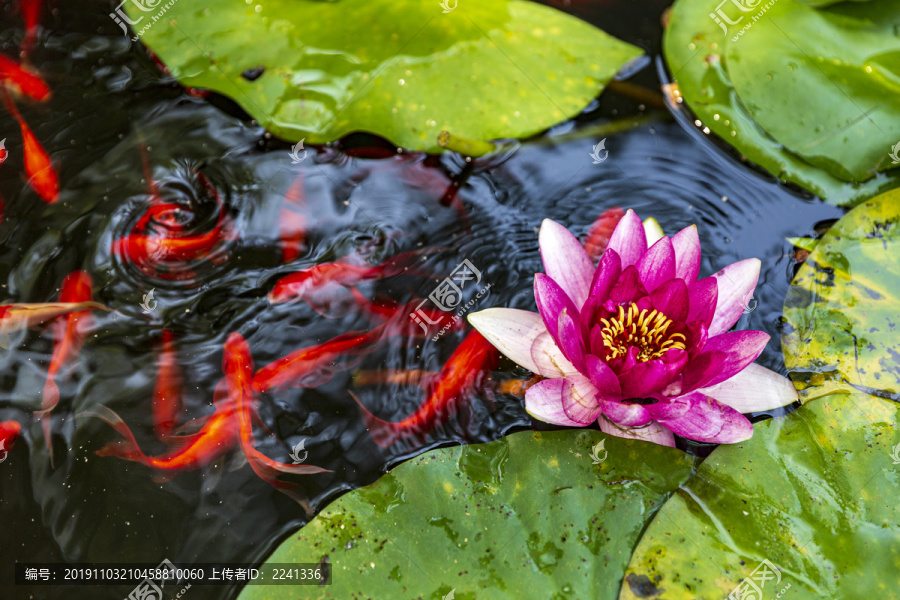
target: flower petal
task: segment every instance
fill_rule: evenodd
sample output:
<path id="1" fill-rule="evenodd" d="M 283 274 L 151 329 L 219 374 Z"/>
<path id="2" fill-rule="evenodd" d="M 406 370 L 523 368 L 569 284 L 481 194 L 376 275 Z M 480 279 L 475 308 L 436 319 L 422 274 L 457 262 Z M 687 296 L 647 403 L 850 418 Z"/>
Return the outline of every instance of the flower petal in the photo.
<path id="1" fill-rule="evenodd" d="M 566 378 L 566 384 L 563 390 L 562 397 L 563 411 L 568 418 L 582 426 L 588 426 L 597 419 L 601 413 L 601 409 L 598 403 L 598 392 L 588 378 L 580 374 L 575 374 Z"/>
<path id="2" fill-rule="evenodd" d="M 578 326 L 571 326 L 579 323 L 579 313 L 572 302 L 559 285 L 552 278 L 537 272 L 534 279 L 534 290 L 536 303 L 540 314 L 549 333 L 569 361 L 577 367 L 583 368 L 583 361 L 579 357 L 577 342 L 581 344 L 581 333 Z M 566 335 L 573 335 L 577 339 L 571 340 L 560 337 L 560 330 L 561 324 L 565 329 Z"/>
<path id="3" fill-rule="evenodd" d="M 749 439 L 753 433 L 753 427 L 749 420 L 736 410 L 701 393 L 695 392 L 681 397 L 690 403 L 690 407 L 687 413 L 679 418 L 668 420 L 661 420 L 660 423 L 677 435 L 697 441 L 713 443 L 734 443 Z"/>
<path id="4" fill-rule="evenodd" d="M 580 427 L 582 424 L 569 418 L 563 408 L 563 395 L 572 385 L 564 378 L 544 379 L 529 387 L 525 394 L 525 409 L 534 418 L 551 424 L 575 427 Z"/>
<path id="5" fill-rule="evenodd" d="M 677 399 L 661 401 L 654 404 L 644 406 L 652 419 L 656 421 L 661 421 L 665 419 L 675 419 L 680 418 L 686 414 L 690 408 L 690 402 L 686 401 L 681 398 L 675 398 Z"/>
<path id="6" fill-rule="evenodd" d="M 623 268 L 634 265 L 647 250 L 647 244 L 645 231 L 641 221 L 634 211 L 629 209 L 617 225 L 611 236 L 607 249 L 614 249 L 621 258 Z"/>
<path id="7" fill-rule="evenodd" d="M 647 426 L 639 428 L 622 428 L 611 422 L 602 415 L 598 420 L 598 424 L 601 430 L 606 434 L 624 438 L 646 441 L 674 448 L 675 444 L 674 437 L 671 431 L 665 428 L 655 421 L 651 421 Z"/>
<path id="8" fill-rule="evenodd" d="M 648 246 L 651 246 L 665 235 L 663 229 L 655 218 L 651 216 L 643 221 L 643 225 Z"/>
<path id="9" fill-rule="evenodd" d="M 652 292 L 661 284 L 674 278 L 676 262 L 674 249 L 671 241 L 667 236 L 658 240 L 636 263 L 641 281 L 648 292 Z"/>
<path id="10" fill-rule="evenodd" d="M 544 377 L 552 378 L 565 377 L 578 372 L 576 368 L 568 361 L 552 336 L 546 330 L 534 339 L 531 349 L 531 358 L 537 369 L 535 372 Z"/>
<path id="11" fill-rule="evenodd" d="M 683 322 L 687 320 L 690 306 L 688 288 L 684 281 L 678 278 L 673 278 L 657 287 L 651 294 L 651 299 L 653 308 L 664 314 L 668 318 L 676 322 Z"/>
<path id="12" fill-rule="evenodd" d="M 701 263 L 701 253 L 699 236 L 695 224 L 678 232 L 672 237 L 672 241 L 676 256 L 676 277 L 683 279 L 689 288 L 697 281 L 699 274 Z"/>
<path id="13" fill-rule="evenodd" d="M 690 308 L 687 320 L 689 322 L 700 321 L 708 328 L 715 314 L 715 309 L 718 297 L 718 280 L 714 277 L 707 277 L 696 282 L 690 288 L 689 297 Z"/>
<path id="14" fill-rule="evenodd" d="M 729 330 L 737 322 L 750 300 L 758 282 L 761 265 L 760 259 L 752 258 L 733 263 L 713 275 L 718 281 L 718 297 L 714 316 L 708 328 L 710 337 Z"/>
<path id="15" fill-rule="evenodd" d="M 610 292 L 608 299 L 615 304 L 621 304 L 635 301 L 641 297 L 646 296 L 647 292 L 640 279 L 640 276 L 636 267 L 632 265 L 624 269 L 617 283 Z"/>
<path id="16" fill-rule="evenodd" d="M 602 411 L 603 415 L 616 424 L 625 427 L 639 427 L 647 424 L 653 419 L 645 407 L 639 404 L 631 403 L 625 403 L 613 400 L 606 400 L 600 397 L 599 404 Z"/>
<path id="17" fill-rule="evenodd" d="M 756 359 L 768 343 L 770 336 L 763 331 L 735 331 L 725 333 L 708 339 L 702 353 L 690 361 L 683 371 L 683 383 L 685 393 L 691 391 L 712 386 L 731 378 L 744 369 Z"/>
<path id="18" fill-rule="evenodd" d="M 697 390 L 697 392 L 714 398 L 721 403 L 729 406 L 742 413 L 746 413 L 770 410 L 793 403 L 798 399 L 797 391 L 789 379 L 756 363 L 752 363 L 734 376 L 716 385 Z"/>
<path id="19" fill-rule="evenodd" d="M 643 398 L 662 391 L 670 379 L 670 374 L 662 360 L 655 359 L 644 362 L 638 362 L 629 370 L 620 373 L 618 377 L 622 390 L 623 398 Z"/>
<path id="20" fill-rule="evenodd" d="M 469 323 L 493 345 L 512 361 L 534 373 L 539 373 L 544 376 L 549 376 L 539 372 L 539 367 L 532 357 L 534 341 L 540 334 L 548 332 L 543 320 L 538 313 L 529 311 L 507 308 L 490 308 L 467 315 Z"/>
<path id="21" fill-rule="evenodd" d="M 621 274 L 621 261 L 616 251 L 608 250 L 602 254 L 594 274 L 588 299 L 580 310 L 581 320 L 583 329 L 582 334 L 586 342 L 589 338 L 590 333 L 589 328 L 597 319 L 597 311 L 608 297 L 610 292 L 618 280 Z"/>
<path id="22" fill-rule="evenodd" d="M 621 398 L 621 388 L 617 377 L 614 371 L 603 361 L 596 356 L 589 354 L 585 359 L 587 374 L 591 381 L 598 391 L 599 395 L 606 400 L 617 400 Z"/>
<path id="23" fill-rule="evenodd" d="M 578 325 L 569 314 L 567 310 L 563 310 L 558 321 L 558 329 L 556 338 L 557 344 L 562 351 L 564 355 L 575 368 L 582 373 L 586 373 L 585 368 L 584 356 L 586 353 L 579 329 Z"/>
<path id="24" fill-rule="evenodd" d="M 562 225 L 549 219 L 544 219 L 539 234 L 539 245 L 545 273 L 558 284 L 574 303 L 576 307 L 580 309 L 588 297 L 591 280 L 594 274 L 593 264 L 581 244 L 569 230 Z"/>

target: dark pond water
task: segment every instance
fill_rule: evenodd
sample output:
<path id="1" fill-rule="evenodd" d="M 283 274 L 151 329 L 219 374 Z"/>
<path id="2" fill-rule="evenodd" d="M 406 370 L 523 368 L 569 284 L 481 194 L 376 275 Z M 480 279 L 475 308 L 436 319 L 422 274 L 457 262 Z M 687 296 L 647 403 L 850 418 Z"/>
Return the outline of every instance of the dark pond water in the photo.
<path id="1" fill-rule="evenodd" d="M 383 141 L 359 134 L 332 147 L 312 149 L 309 160 L 292 166 L 287 143 L 272 139 L 224 98 L 193 98 L 157 68 L 139 44 L 132 44 L 108 17 L 110 6 L 97 0 L 51 2 L 43 17 L 42 43 L 31 59 L 53 88 L 53 98 L 44 105 L 21 105 L 21 111 L 60 169 L 61 189 L 59 203 L 47 206 L 22 180 L 21 140 L 15 120 L 0 111 L 0 138 L 6 137 L 10 156 L 0 168 L 0 193 L 6 203 L 0 230 L 0 301 L 55 302 L 62 278 L 80 268 L 93 276 L 96 298 L 116 311 L 95 314 L 95 331 L 85 344 L 52 418 L 54 469 L 31 411 L 39 407 L 52 345 L 50 334 L 35 328 L 0 352 L 0 420 L 20 420 L 24 434 L 0 468 L 0 598 L 122 598 L 127 588 L 12 588 L 12 561 L 159 562 L 259 561 L 308 518 L 297 504 L 261 480 L 233 451 L 219 467 L 184 473 L 165 483 L 155 482 L 150 468 L 93 453 L 117 436 L 97 419 L 74 419 L 75 414 L 99 402 L 113 408 L 130 425 L 149 454 L 165 450 L 153 437 L 150 400 L 155 379 L 154 343 L 163 327 L 175 332 L 183 375 L 186 419 L 209 414 L 213 388 L 221 376 L 222 345 L 229 332 L 240 331 L 250 343 L 257 366 L 368 323 L 355 309 L 327 319 L 304 304 L 270 306 L 266 296 L 278 276 L 359 250 L 377 260 L 404 251 L 437 248 L 426 264 L 434 278 L 403 276 L 361 286 L 366 295 L 381 294 L 402 302 L 425 296 L 464 258 L 480 269 L 491 289 L 473 309 L 501 306 L 533 308 L 532 275 L 540 269 L 536 232 L 543 217 L 559 220 L 580 236 L 604 209 L 619 205 L 656 218 L 668 233 L 697 222 L 704 250 L 702 276 L 742 258 L 758 257 L 764 262 L 755 310 L 742 318 L 737 328 L 763 329 L 774 337 L 759 362 L 784 373 L 778 341 L 782 301 L 795 265 L 785 237 L 807 234 L 819 221 L 840 217 L 842 211 L 786 189 L 744 165 L 693 128 L 675 123 L 665 110 L 609 90 L 580 117 L 522 145 L 503 160 L 465 162 L 457 156 L 395 155 Z M 344 370 L 323 386 L 262 395 L 259 410 L 278 441 L 261 441 L 261 450 L 284 461 L 292 445 L 305 438 L 310 462 L 334 471 L 297 480 L 317 510 L 344 491 L 369 483 L 404 459 L 440 445 L 488 441 L 533 424 L 516 396 L 475 397 L 425 441 L 404 441 L 384 450 L 373 444 L 348 390 L 353 372 Z M 185 206 L 179 216 L 190 231 L 207 231 L 216 219 L 214 205 L 191 172 L 199 168 L 219 191 L 236 234 L 210 258 L 191 265 L 190 280 L 156 279 L 110 255 L 110 243 L 132 227 L 149 199 L 139 151 L 144 144 L 162 196 Z M 646 50 L 650 58 L 629 81 L 654 91 L 659 89 L 657 67 L 664 1 L 617 0 L 557 5 Z M 368 370 L 439 369 L 463 336 L 450 332 L 439 339 L 386 343 L 356 368 Z M 282 265 L 277 235 L 281 201 L 299 175 L 305 191 L 309 246 L 292 264 Z M 381 418 L 398 420 L 414 411 L 424 398 L 417 387 L 383 384 L 359 389 L 361 400 Z M 643 115 L 654 121 L 607 138 L 608 160 L 596 166 L 588 154 L 598 139 L 585 131 L 608 120 Z M 0 12 L 0 51 L 15 56 L 23 30 L 14 2 L 5 1 Z M 191 599 L 235 597 L 237 588 L 192 588 Z M 145 315 L 139 303 L 154 288 L 159 310 Z M 524 375 L 505 361 L 494 379 Z M 446 201 L 447 190 L 456 181 L 461 208 Z"/>

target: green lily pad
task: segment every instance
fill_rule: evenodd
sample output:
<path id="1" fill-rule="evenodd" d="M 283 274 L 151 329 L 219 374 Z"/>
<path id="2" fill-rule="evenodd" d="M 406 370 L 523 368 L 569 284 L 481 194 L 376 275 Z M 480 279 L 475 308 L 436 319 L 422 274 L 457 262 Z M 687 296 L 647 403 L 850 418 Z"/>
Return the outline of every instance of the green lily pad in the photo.
<path id="1" fill-rule="evenodd" d="M 484 0 L 456 3 L 452 12 L 442 12 L 441 3 L 415 0 L 344 0 L 335 3 L 312 0 L 202 0 L 179 0 L 140 37 L 185 86 L 211 89 L 230 97 L 272 133 L 287 140 L 325 144 L 357 130 L 376 133 L 407 149 L 441 152 L 436 136 L 444 129 L 464 138 L 480 140 L 529 136 L 579 113 L 624 65 L 643 52 L 580 20 L 548 7 L 524 0 Z M 145 19 L 132 27 L 139 33 L 147 15 L 128 3 L 129 17 Z"/>
<path id="2" fill-rule="evenodd" d="M 900 405 L 858 392 L 854 394 L 834 394 L 805 405 L 787 417 L 756 424 L 753 438 L 743 443 L 719 446 L 699 467 L 694 477 L 671 497 L 651 523 L 635 549 L 619 599 L 651 598 L 655 600 L 720 600 L 726 598 L 813 600 L 855 600 L 868 597 L 891 600 L 900 598 L 897 576 L 900 566 L 900 508 L 896 500 L 900 469 L 895 463 L 892 449 L 900 440 L 897 424 Z M 758 567 L 768 560 L 772 570 L 758 595 L 729 595 L 738 586 L 760 585 Z"/>
<path id="3" fill-rule="evenodd" d="M 820 10 L 793 2 L 777 2 L 735 43 L 729 43 L 726 54 L 726 68 L 740 100 L 760 126 L 789 150 L 841 180 L 862 182 L 871 178 L 875 172 L 894 166 L 888 156 L 893 144 L 900 140 L 900 102 L 887 100 L 900 97 L 900 43 L 895 32 L 900 28 L 900 3 L 884 2 L 845 6 L 835 10 Z"/>
<path id="4" fill-rule="evenodd" d="M 332 566 L 332 583 L 303 596 L 320 598 L 395 598 L 439 600 L 453 590 L 455 600 L 545 598 L 616 599 L 624 568 L 645 524 L 674 489 L 686 481 L 692 470 L 692 459 L 676 449 L 603 435 L 597 431 L 571 430 L 551 432 L 521 432 L 487 444 L 436 449 L 401 465 L 371 485 L 344 495 L 278 548 L 266 563 L 317 563 L 326 558 Z M 300 587 L 247 585 L 238 600 L 296 600 Z M 602 461 L 595 465 L 590 452 L 606 440 L 594 455 Z"/>
<path id="5" fill-rule="evenodd" d="M 785 300 L 784 315 L 788 325 L 782 344 L 786 364 L 804 401 L 835 391 L 866 391 L 883 397 L 896 398 L 900 390 L 900 266 L 900 189 L 879 196 L 856 207 L 839 220 L 820 240 L 794 279 Z"/>
<path id="6" fill-rule="evenodd" d="M 875 174 L 863 183 L 848 182 L 813 164 L 775 138 L 760 125 L 742 101 L 741 94 L 747 94 L 746 85 L 736 91 L 732 79 L 730 61 L 740 56 L 745 62 L 769 60 L 784 63 L 785 57 L 771 53 L 770 49 L 756 42 L 756 33 L 770 12 L 783 5 L 791 5 L 786 10 L 791 16 L 813 9 L 785 0 L 777 2 L 735 42 L 731 41 L 755 13 L 742 13 L 731 1 L 721 4 L 722 12 L 733 21 L 744 18 L 736 24 L 718 23 L 709 15 L 717 9 L 705 0 L 675 0 L 664 37 L 664 52 L 669 69 L 687 105 L 705 127 L 734 147 L 745 157 L 780 179 L 799 185 L 830 203 L 838 205 L 854 205 L 879 193 L 900 185 L 900 176 L 897 171 Z M 790 95 L 776 86 L 779 94 L 762 99 L 772 103 L 771 113 L 786 123 L 795 123 L 800 115 L 808 114 L 817 122 L 805 134 L 813 140 L 818 139 L 817 125 L 825 126 L 826 116 L 813 114 L 808 105 L 811 97 L 823 95 L 830 98 L 833 91 L 818 88 L 805 90 L 796 96 L 797 85 L 792 85 Z M 804 28 L 790 19 L 778 18 L 777 25 L 790 31 Z M 863 12 L 867 6 L 887 3 L 864 2 L 849 5 L 850 9 Z M 783 83 L 790 74 L 781 66 L 778 79 Z M 891 150 L 889 145 L 877 149 L 885 155 Z M 822 10 L 850 10 L 841 5 Z M 767 81 L 755 81 L 751 84 L 769 87 Z M 892 167 L 889 159 L 877 168 Z M 763 4 L 746 2 L 760 9 Z M 752 110 L 763 110 L 757 106 L 751 106 Z M 813 146 L 813 157 L 818 150 Z"/>

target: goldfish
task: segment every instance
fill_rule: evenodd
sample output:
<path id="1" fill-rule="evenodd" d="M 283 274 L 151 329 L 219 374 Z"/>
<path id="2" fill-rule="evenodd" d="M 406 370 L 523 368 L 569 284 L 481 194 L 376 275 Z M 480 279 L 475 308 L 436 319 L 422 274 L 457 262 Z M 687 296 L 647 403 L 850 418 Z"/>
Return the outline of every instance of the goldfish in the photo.
<path id="1" fill-rule="evenodd" d="M 0 421 L 0 463 L 6 460 L 9 450 L 11 450 L 21 431 L 21 425 L 16 421 Z"/>
<path id="2" fill-rule="evenodd" d="M 165 441 L 172 435 L 178 413 L 181 411 L 181 403 L 182 383 L 175 350 L 174 335 L 170 330 L 163 330 L 161 342 L 156 361 L 157 367 L 157 378 L 153 395 L 153 403 L 154 425 L 157 436 L 160 440 Z"/>
<path id="3" fill-rule="evenodd" d="M 47 101 L 51 96 L 50 88 L 39 75 L 31 69 L 21 65 L 18 61 L 0 53 L 0 80 L 6 88 L 19 95 L 41 102 Z"/>
<path id="4" fill-rule="evenodd" d="M 42 426 L 52 465 L 51 426 L 48 416 L 59 402 L 59 390 L 55 379 L 62 367 L 72 361 L 78 353 L 92 322 L 89 310 L 75 312 L 69 312 L 63 320 L 57 320 L 52 326 L 54 342 L 54 347 L 43 392 L 41 410 L 35 412 L 35 417 L 42 418 Z M 64 279 L 61 288 L 60 303 L 75 303 L 90 302 L 92 298 L 92 282 L 90 277 L 85 271 L 74 271 Z"/>
<path id="5" fill-rule="evenodd" d="M 474 392 L 484 374 L 494 369 L 499 361 L 499 352 L 484 338 L 477 331 L 471 330 L 449 358 L 436 378 L 426 401 L 411 415 L 399 422 L 391 422 L 380 419 L 369 412 L 355 395 L 351 393 L 362 411 L 364 420 L 374 440 L 379 446 L 388 447 L 400 439 L 412 436 L 421 436 L 444 423 L 449 416 L 456 412 L 457 405 Z"/>
<path id="6" fill-rule="evenodd" d="M 37 37 L 37 30 L 42 0 L 21 0 L 19 2 L 25 24 L 26 33 L 20 46 L 20 51 L 24 54 L 29 54 L 34 45 Z"/>
<path id="7" fill-rule="evenodd" d="M 593 223 L 586 234 L 582 243 L 592 262 L 596 263 L 606 248 L 613 231 L 618 223 L 626 212 L 620 207 L 613 207 L 603 212 Z"/>
<path id="8" fill-rule="evenodd" d="M 203 420 L 203 424 L 199 431 L 191 435 L 167 438 L 168 442 L 174 444 L 173 449 L 159 456 L 147 456 L 141 449 L 129 427 L 113 410 L 101 404 L 80 414 L 100 418 L 115 429 L 124 439 L 108 444 L 94 453 L 99 456 L 114 456 L 143 464 L 160 472 L 156 480 L 163 481 L 183 471 L 199 469 L 205 466 L 234 449 L 238 443 L 239 424 L 234 403 L 227 398 L 218 402 L 214 412 Z"/>
<path id="9" fill-rule="evenodd" d="M 314 387 L 328 381 L 333 375 L 333 363 L 343 355 L 358 355 L 370 352 L 383 337 L 388 324 L 384 324 L 368 331 L 353 331 L 342 334 L 325 342 L 306 347 L 291 353 L 261 368 L 252 378 L 252 388 L 258 392 L 275 391 L 295 387 Z"/>
<path id="10" fill-rule="evenodd" d="M 397 255 L 379 265 L 362 264 L 358 254 L 331 262 L 321 263 L 282 277 L 276 283 L 268 298 L 271 303 L 279 303 L 300 300 L 306 300 L 314 309 L 319 310 L 332 299 L 336 293 L 345 293 L 350 286 L 366 281 L 391 277 L 405 273 L 412 274 L 423 274 L 410 269 L 422 256 L 422 252 L 414 251 Z"/>
<path id="11" fill-rule="evenodd" d="M 3 89 L 4 99 L 8 109 L 19 124 L 23 139 L 25 170 L 28 177 L 28 184 L 48 203 L 53 203 L 58 200 L 59 184 L 58 176 L 49 157 L 16 108 L 7 91 Z"/>
<path id="12" fill-rule="evenodd" d="M 254 399 L 254 394 L 252 382 L 254 366 L 249 346 L 244 338 L 236 331 L 228 336 L 224 347 L 223 366 L 229 394 L 229 400 L 236 408 L 239 425 L 239 437 L 241 448 L 246 456 L 251 467 L 258 476 L 268 483 L 296 500 L 311 514 L 310 507 L 302 495 L 300 486 L 294 483 L 277 480 L 278 474 L 312 474 L 329 471 L 314 465 L 286 464 L 270 458 L 256 449 L 252 423 L 252 410 Z"/>
<path id="13" fill-rule="evenodd" d="M 140 233 L 132 233 L 113 241 L 112 251 L 123 260 L 129 260 L 139 265 L 146 266 L 161 262 L 190 261 L 207 254 L 221 242 L 226 234 L 225 210 L 219 195 L 215 193 L 218 210 L 217 222 L 210 231 L 199 235 L 186 235 L 178 237 L 163 235 Z M 165 210 L 174 210 L 178 207 L 167 206 Z M 206 182 L 205 177 L 198 173 L 198 177 L 202 177 L 201 182 Z"/>
<path id="14" fill-rule="evenodd" d="M 279 236 L 283 263 L 288 263 L 298 258 L 305 247 L 306 237 L 306 218 L 301 211 L 305 206 L 305 197 L 302 177 L 299 174 L 286 194 L 279 215 Z"/>
<path id="15" fill-rule="evenodd" d="M 95 309 L 107 311 L 112 310 L 100 303 L 91 301 L 83 302 L 35 303 L 25 303 L 0 305 L 0 335 L 4 336 L 19 330 L 43 323 L 54 318 L 72 313 Z"/>

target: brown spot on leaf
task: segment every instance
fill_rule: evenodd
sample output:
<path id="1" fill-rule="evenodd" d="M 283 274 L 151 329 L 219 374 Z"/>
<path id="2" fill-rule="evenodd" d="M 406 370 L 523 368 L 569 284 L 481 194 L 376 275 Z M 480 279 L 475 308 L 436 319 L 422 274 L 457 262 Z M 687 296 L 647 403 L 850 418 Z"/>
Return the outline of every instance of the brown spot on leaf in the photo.
<path id="1" fill-rule="evenodd" d="M 655 598 L 662 594 L 665 590 L 657 587 L 646 575 L 637 575 L 633 573 L 629 573 L 625 579 L 634 595 L 639 598 Z"/>

